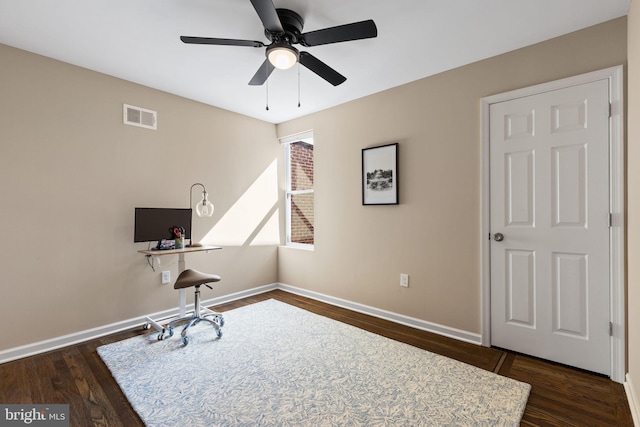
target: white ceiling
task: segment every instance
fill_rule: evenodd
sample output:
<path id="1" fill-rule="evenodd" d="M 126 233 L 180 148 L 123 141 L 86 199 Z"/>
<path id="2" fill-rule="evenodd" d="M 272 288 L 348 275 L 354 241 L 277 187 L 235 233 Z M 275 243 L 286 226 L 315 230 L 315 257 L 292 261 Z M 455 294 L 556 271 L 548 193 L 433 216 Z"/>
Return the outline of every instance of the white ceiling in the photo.
<path id="1" fill-rule="evenodd" d="M 273 0 L 275 7 L 295 10 L 305 19 L 304 32 L 370 19 L 374 20 L 378 28 L 378 38 L 304 48 L 348 78 L 347 82 L 335 88 L 302 66 L 299 71 L 301 107 L 298 107 L 298 66 L 286 71 L 274 70 L 266 86 L 249 86 L 248 82 L 264 60 L 264 48 L 227 46 L 185 45 L 179 39 L 179 35 L 257 40 L 267 43 L 261 22 L 249 0 L 0 0 L 0 43 L 12 46 L 174 94 L 270 122 L 279 123 L 444 71 L 625 15 L 631 0 L 277 0 Z M 269 111 L 265 109 L 268 94 Z"/>

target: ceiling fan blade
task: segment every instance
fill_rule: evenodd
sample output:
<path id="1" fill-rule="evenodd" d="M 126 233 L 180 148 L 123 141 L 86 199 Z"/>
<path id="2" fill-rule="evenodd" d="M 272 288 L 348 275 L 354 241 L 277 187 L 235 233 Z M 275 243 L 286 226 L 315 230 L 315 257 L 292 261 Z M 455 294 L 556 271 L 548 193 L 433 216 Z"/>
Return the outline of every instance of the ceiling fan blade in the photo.
<path id="1" fill-rule="evenodd" d="M 249 83 L 249 85 L 253 85 L 258 86 L 264 84 L 268 78 L 275 68 L 269 61 L 267 58 L 263 63 L 252 78 Z"/>
<path id="2" fill-rule="evenodd" d="M 265 29 L 271 32 L 284 33 L 283 27 L 272 0 L 250 0 L 259 17 L 262 22 Z"/>
<path id="3" fill-rule="evenodd" d="M 242 40 L 236 39 L 214 38 L 201 37 L 181 36 L 180 40 L 185 43 L 190 44 L 222 45 L 238 46 L 259 47 L 263 47 L 265 46 L 261 41 Z"/>
<path id="4" fill-rule="evenodd" d="M 338 86 L 344 82 L 346 78 L 308 52 L 299 52 L 299 58 L 300 64 L 301 64 L 334 86 Z"/>
<path id="5" fill-rule="evenodd" d="M 374 20 L 367 20 L 365 21 L 357 22 L 333 27 L 309 32 L 302 34 L 302 40 L 301 44 L 305 46 L 316 46 L 326 44 L 377 37 L 377 28 Z"/>

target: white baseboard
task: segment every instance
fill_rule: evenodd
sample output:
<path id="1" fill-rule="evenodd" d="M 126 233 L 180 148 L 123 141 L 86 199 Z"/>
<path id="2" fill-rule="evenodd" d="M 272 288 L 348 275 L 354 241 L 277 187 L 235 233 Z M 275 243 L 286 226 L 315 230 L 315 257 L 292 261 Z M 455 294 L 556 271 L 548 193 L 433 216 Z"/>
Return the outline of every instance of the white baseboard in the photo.
<path id="1" fill-rule="evenodd" d="M 637 392 L 637 390 L 631 380 L 631 378 L 627 373 L 626 380 L 624 386 L 633 420 L 635 426 L 640 427 L 640 396 Z"/>
<path id="2" fill-rule="evenodd" d="M 393 322 L 440 335 L 475 344 L 481 345 L 481 335 L 433 323 L 407 316 L 350 301 L 280 283 L 278 288 L 285 291 L 303 296 L 333 305 Z"/>
<path id="3" fill-rule="evenodd" d="M 243 291 L 202 301 L 202 306 L 213 306 L 226 303 L 278 289 L 365 314 L 390 321 L 474 344 L 481 344 L 481 338 L 480 334 L 471 333 L 384 310 L 319 293 L 279 283 L 274 283 Z M 154 319 L 167 319 L 178 315 L 178 308 L 172 309 L 141 316 L 94 328 L 45 340 L 38 342 L 0 351 L 0 364 L 57 349 L 144 325 L 148 316 Z M 186 307 L 193 310 L 193 303 Z"/>
<path id="4" fill-rule="evenodd" d="M 178 308 L 172 309 L 141 316 L 118 322 L 82 331 L 45 340 L 38 342 L 0 351 L 0 364 L 26 357 L 54 350 L 136 327 L 141 327 L 146 321 L 147 316 L 153 319 L 166 319 L 178 315 Z M 202 301 L 202 306 L 213 306 L 237 300 L 269 291 L 278 288 L 278 284 L 274 283 L 231 294 L 224 296 Z M 186 307 L 192 310 L 194 305 L 191 304 Z"/>

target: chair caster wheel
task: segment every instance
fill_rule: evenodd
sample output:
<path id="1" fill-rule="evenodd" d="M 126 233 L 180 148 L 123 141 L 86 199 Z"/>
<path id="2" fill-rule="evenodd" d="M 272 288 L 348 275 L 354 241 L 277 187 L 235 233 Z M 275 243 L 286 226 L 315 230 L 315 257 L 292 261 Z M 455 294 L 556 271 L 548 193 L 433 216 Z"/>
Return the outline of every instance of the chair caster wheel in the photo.
<path id="1" fill-rule="evenodd" d="M 146 331 L 146 330 L 150 330 L 151 328 L 151 324 L 148 322 L 147 322 L 143 324 L 142 329 Z"/>
<path id="2" fill-rule="evenodd" d="M 183 337 L 182 336 L 182 341 L 185 347 L 186 346 L 189 344 L 190 340 L 191 339 L 187 336 Z"/>
<path id="3" fill-rule="evenodd" d="M 224 323 L 224 318 L 221 316 L 217 316 L 216 320 L 220 327 L 223 327 L 225 322 Z"/>
<path id="4" fill-rule="evenodd" d="M 216 332 L 217 337 L 220 338 L 222 337 L 223 333 L 221 329 L 217 329 Z"/>
<path id="5" fill-rule="evenodd" d="M 173 328 L 169 328 L 167 329 L 163 329 L 162 332 L 159 333 L 157 339 L 160 341 L 166 339 L 164 338 L 169 338 L 173 336 Z M 168 332 L 168 336 L 167 334 Z"/>

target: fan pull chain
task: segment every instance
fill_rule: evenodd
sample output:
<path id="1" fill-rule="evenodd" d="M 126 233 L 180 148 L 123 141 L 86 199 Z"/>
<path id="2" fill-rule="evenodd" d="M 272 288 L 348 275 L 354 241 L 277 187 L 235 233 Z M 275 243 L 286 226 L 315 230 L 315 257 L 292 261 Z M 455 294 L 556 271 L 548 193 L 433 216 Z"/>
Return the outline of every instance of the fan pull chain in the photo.
<path id="1" fill-rule="evenodd" d="M 266 110 L 269 111 L 269 90 L 268 77 L 266 81 L 265 80 L 266 94 Z"/>
<path id="2" fill-rule="evenodd" d="M 301 105 L 300 98 L 300 64 L 298 60 L 298 65 L 297 69 L 298 73 L 298 107 L 299 109 Z"/>

